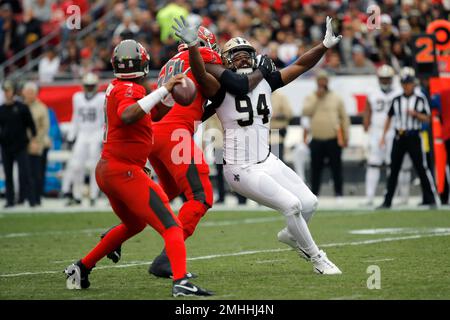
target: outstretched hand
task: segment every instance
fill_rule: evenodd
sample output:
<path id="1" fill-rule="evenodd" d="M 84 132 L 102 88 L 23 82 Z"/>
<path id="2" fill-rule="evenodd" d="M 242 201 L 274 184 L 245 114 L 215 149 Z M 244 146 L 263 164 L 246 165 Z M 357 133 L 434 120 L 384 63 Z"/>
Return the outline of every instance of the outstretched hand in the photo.
<path id="1" fill-rule="evenodd" d="M 176 35 L 185 43 L 189 46 L 189 47 L 194 46 L 198 43 L 198 27 L 192 26 L 185 20 L 183 16 L 179 16 L 181 20 L 174 18 L 174 23 L 175 21 L 176 25 L 172 25 L 172 29 L 175 31 L 175 35 Z"/>
<path id="2" fill-rule="evenodd" d="M 266 55 L 263 55 L 258 57 L 259 61 L 257 66 L 263 75 L 265 77 L 276 70 L 277 69 L 272 59 L 270 58 Z"/>
<path id="3" fill-rule="evenodd" d="M 333 32 L 332 22 L 332 18 L 328 16 L 327 15 L 326 22 L 326 31 L 325 36 L 323 41 L 323 45 L 327 48 L 329 48 L 333 47 L 339 43 L 342 38 L 342 35 L 335 36 Z"/>

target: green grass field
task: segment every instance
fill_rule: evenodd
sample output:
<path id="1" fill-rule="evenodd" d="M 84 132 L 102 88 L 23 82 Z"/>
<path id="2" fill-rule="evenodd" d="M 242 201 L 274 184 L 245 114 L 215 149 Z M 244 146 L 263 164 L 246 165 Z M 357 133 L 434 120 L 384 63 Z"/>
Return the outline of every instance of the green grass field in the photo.
<path id="1" fill-rule="evenodd" d="M 200 274 L 194 282 L 217 293 L 210 299 L 450 299 L 450 213 L 442 211 L 415 211 L 369 212 L 319 211 L 311 222 L 310 227 L 316 241 L 344 273 L 340 276 L 321 276 L 313 273 L 311 265 L 298 257 L 296 253 L 277 241 L 276 234 L 283 226 L 283 219 L 277 212 L 211 212 L 205 217 L 192 238 L 187 241 L 188 257 L 188 270 Z M 161 251 L 163 241 L 150 227 L 124 244 L 122 260 L 116 265 L 106 259 L 99 262 L 90 277 L 91 288 L 81 291 L 70 291 L 65 289 L 65 278 L 62 272 L 67 265 L 81 257 L 91 249 L 99 239 L 99 233 L 119 221 L 112 213 L 94 213 L 28 214 L 0 214 L 0 299 L 171 299 L 171 281 L 150 276 L 147 272 L 149 261 Z M 381 289 L 367 289 L 367 268 L 373 264 L 380 268 Z"/>

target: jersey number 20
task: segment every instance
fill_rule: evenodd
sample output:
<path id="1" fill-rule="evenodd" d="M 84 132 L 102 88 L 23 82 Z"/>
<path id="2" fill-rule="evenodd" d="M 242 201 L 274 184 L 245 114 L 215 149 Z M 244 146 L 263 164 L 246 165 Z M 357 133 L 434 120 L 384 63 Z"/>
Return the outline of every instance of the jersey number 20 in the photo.
<path id="1" fill-rule="evenodd" d="M 249 126 L 253 124 L 253 117 L 254 115 L 253 108 L 250 97 L 246 96 L 237 96 L 235 99 L 236 110 L 240 113 L 248 113 L 248 119 L 246 120 L 241 119 L 237 121 L 240 126 Z M 263 115 L 262 121 L 264 124 L 268 122 L 270 113 L 267 103 L 265 94 L 259 94 L 256 109 L 258 115 Z"/>

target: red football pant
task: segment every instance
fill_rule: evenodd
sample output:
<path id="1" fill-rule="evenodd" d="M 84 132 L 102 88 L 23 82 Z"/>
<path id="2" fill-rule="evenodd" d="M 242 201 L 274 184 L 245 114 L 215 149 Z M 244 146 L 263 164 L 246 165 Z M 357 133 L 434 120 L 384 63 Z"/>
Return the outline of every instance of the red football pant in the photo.
<path id="1" fill-rule="evenodd" d="M 178 131 L 167 125 L 154 125 L 153 130 L 154 142 L 152 152 L 149 156 L 149 160 L 159 179 L 160 184 L 170 200 L 178 196 L 183 193 L 187 200 L 180 209 L 178 217 L 182 224 L 185 239 L 192 235 L 200 220 L 207 211 L 212 206 L 213 200 L 213 189 L 209 177 L 209 168 L 204 158 L 202 150 L 197 146 L 188 130 L 181 134 L 175 135 L 173 133 Z"/>
<path id="2" fill-rule="evenodd" d="M 122 223 L 110 230 L 106 235 L 88 255 L 81 260 L 83 264 L 90 269 L 101 259 L 131 237 L 144 229 L 146 225 L 150 225 L 164 238 L 167 254 L 172 267 L 174 281 L 183 278 L 186 273 L 186 251 L 181 223 L 170 208 L 167 196 L 160 187 L 145 174 L 142 168 L 138 166 L 125 164 L 108 160 L 100 159 L 96 169 L 96 179 L 100 188 L 107 196 L 116 215 L 121 219 Z"/>

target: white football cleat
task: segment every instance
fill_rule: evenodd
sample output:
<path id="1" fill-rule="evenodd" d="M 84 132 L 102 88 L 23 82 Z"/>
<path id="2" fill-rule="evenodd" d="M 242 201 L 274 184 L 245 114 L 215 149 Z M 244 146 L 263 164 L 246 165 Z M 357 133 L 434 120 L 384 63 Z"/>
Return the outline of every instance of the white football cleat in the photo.
<path id="1" fill-rule="evenodd" d="M 81 261 L 77 261 L 77 262 L 68 266 L 63 272 L 66 276 L 66 285 L 67 289 L 72 290 L 77 289 L 77 290 L 89 288 L 90 284 L 88 277 L 91 271 L 84 266 Z"/>
<path id="2" fill-rule="evenodd" d="M 279 241 L 286 244 L 294 249 L 298 252 L 299 256 L 307 261 L 311 261 L 311 259 L 298 245 L 296 241 L 286 228 L 284 228 L 279 232 L 277 236 Z"/>
<path id="3" fill-rule="evenodd" d="M 76 289 L 79 290 L 81 289 L 81 275 L 80 268 L 76 264 L 72 264 L 65 269 L 64 272 L 66 276 L 66 285 L 67 289 L 72 290 Z"/>
<path id="4" fill-rule="evenodd" d="M 321 274 L 328 275 L 333 275 L 342 274 L 341 270 L 333 263 L 328 259 L 326 254 L 324 251 L 320 250 L 318 254 L 310 259 L 313 264 L 313 268 L 314 272 Z"/>

